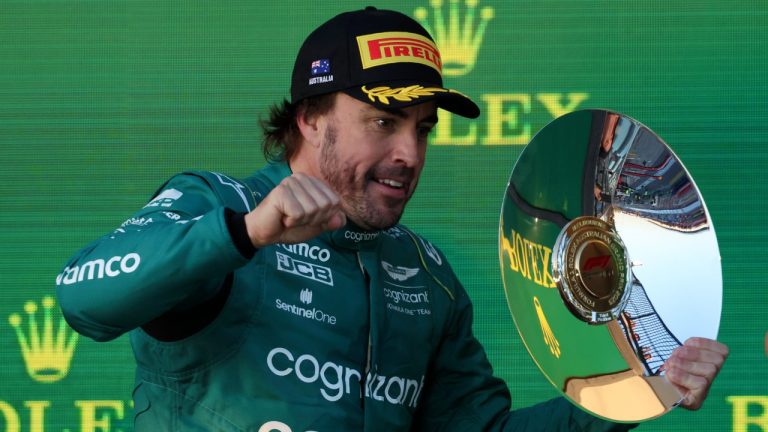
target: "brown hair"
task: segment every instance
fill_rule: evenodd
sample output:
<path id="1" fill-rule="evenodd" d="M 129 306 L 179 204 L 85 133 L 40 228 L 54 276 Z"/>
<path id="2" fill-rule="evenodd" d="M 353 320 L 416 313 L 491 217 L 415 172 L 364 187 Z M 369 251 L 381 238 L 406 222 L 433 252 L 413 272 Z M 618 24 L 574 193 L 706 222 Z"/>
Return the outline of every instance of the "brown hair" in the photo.
<path id="1" fill-rule="evenodd" d="M 332 93 L 307 98 L 293 104 L 285 100 L 270 107 L 269 118 L 259 120 L 263 131 L 262 153 L 267 161 L 288 161 L 296 151 L 300 142 L 301 133 L 296 122 L 297 115 L 309 116 L 326 114 L 333 108 L 336 94 Z"/>

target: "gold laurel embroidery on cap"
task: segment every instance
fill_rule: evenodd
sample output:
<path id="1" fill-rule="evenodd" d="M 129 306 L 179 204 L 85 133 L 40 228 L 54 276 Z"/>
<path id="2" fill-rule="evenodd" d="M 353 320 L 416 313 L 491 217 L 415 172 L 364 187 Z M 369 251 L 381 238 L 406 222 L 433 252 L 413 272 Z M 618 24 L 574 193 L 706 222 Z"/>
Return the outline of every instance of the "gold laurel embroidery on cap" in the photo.
<path id="1" fill-rule="evenodd" d="M 451 91 L 447 89 L 436 87 L 424 87 L 420 85 L 413 85 L 408 87 L 394 88 L 386 86 L 382 86 L 369 89 L 365 86 L 361 87 L 362 91 L 366 93 L 372 102 L 376 102 L 376 98 L 381 104 L 389 105 L 389 98 L 402 102 L 409 102 L 420 97 L 429 96 L 434 96 L 435 93 L 446 93 Z"/>
<path id="2" fill-rule="evenodd" d="M 558 358 L 560 357 L 561 352 L 559 343 L 554 334 L 548 322 L 537 297 L 533 296 L 533 301 L 539 320 L 545 344 L 549 347 L 551 354 Z"/>

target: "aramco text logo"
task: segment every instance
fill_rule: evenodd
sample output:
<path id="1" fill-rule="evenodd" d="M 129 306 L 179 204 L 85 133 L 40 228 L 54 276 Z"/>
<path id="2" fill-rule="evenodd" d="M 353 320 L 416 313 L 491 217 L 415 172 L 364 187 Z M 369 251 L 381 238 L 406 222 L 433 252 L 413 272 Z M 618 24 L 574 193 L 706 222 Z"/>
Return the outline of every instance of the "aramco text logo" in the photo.
<path id="1" fill-rule="evenodd" d="M 447 21 L 443 9 L 443 0 L 431 0 L 430 5 L 432 9 L 432 21 L 429 20 L 430 12 L 424 7 L 419 7 L 414 10 L 414 17 L 432 36 L 441 52 L 443 67 L 443 74 L 447 76 L 460 76 L 469 73 L 474 67 L 477 57 L 488 23 L 494 16 L 494 9 L 488 5 L 479 10 L 479 20 L 477 16 L 478 0 L 465 0 L 465 9 L 462 14 L 460 6 L 460 0 L 449 0 Z"/>
<path id="2" fill-rule="evenodd" d="M 28 301 L 24 306 L 24 311 L 27 315 L 26 332 L 24 328 L 22 315 L 15 313 L 9 315 L 8 319 L 16 334 L 27 372 L 33 380 L 43 383 L 51 383 L 61 380 L 68 374 L 78 335 L 69 328 L 62 316 L 59 318 L 55 332 L 53 313 L 55 306 L 55 300 L 50 296 L 45 296 L 42 300 L 42 323 L 38 321 L 38 305 L 32 301 Z"/>

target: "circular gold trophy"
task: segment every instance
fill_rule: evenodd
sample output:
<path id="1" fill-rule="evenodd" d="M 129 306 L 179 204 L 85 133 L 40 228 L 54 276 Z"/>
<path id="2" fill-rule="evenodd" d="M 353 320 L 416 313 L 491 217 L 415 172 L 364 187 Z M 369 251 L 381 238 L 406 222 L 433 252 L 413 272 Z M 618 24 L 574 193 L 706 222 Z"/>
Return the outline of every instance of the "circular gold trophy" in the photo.
<path id="1" fill-rule="evenodd" d="M 499 229 L 499 251 L 502 279 L 509 308 L 526 348 L 547 379 L 575 404 L 597 416 L 620 422 L 638 422 L 658 417 L 678 405 L 683 397 L 666 378 L 662 366 L 674 350 L 692 336 L 716 339 L 722 304 L 722 281 L 719 252 L 713 225 L 703 200 L 688 172 L 670 148 L 647 127 L 627 116 L 604 110 L 582 110 L 559 117 L 537 133 L 521 154 L 511 174 L 502 205 Z"/>

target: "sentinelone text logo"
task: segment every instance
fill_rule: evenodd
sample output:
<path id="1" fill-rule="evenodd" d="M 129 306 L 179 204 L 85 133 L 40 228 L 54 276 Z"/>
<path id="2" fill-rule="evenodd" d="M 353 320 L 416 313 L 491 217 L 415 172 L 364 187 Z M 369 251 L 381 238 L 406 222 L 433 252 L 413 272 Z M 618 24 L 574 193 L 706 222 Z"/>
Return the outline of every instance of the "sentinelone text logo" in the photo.
<path id="1" fill-rule="evenodd" d="M 531 140 L 534 128 L 526 117 L 547 114 L 553 119 L 578 109 L 589 97 L 589 93 L 583 91 L 555 92 L 509 92 L 506 88 L 500 91 L 484 92 L 479 96 L 469 94 L 481 107 L 483 115 L 477 120 L 461 119 L 459 127 L 454 130 L 453 115 L 446 111 L 440 111 L 440 118 L 430 139 L 431 145 L 525 145 Z M 414 11 L 414 18 L 429 31 L 440 51 L 443 67 L 443 75 L 450 78 L 465 76 L 474 70 L 479 57 L 488 56 L 487 52 L 482 49 L 490 23 L 496 18 L 494 8 L 490 6 L 479 6 L 479 0 L 452 1 L 430 0 L 430 8 L 419 6 Z M 459 83 L 447 82 L 448 86 L 467 93 L 467 88 L 478 83 L 505 82 L 487 77 L 475 77 L 474 81 Z M 509 70 L 517 70 L 518 65 L 513 63 L 515 56 L 506 51 L 491 54 L 508 63 Z M 501 32 L 515 27 L 515 23 L 506 23 L 494 27 L 499 38 L 506 38 Z M 508 40 L 496 45 L 500 51 L 509 49 Z M 479 127 L 481 122 L 485 123 L 485 131 L 481 134 Z"/>

